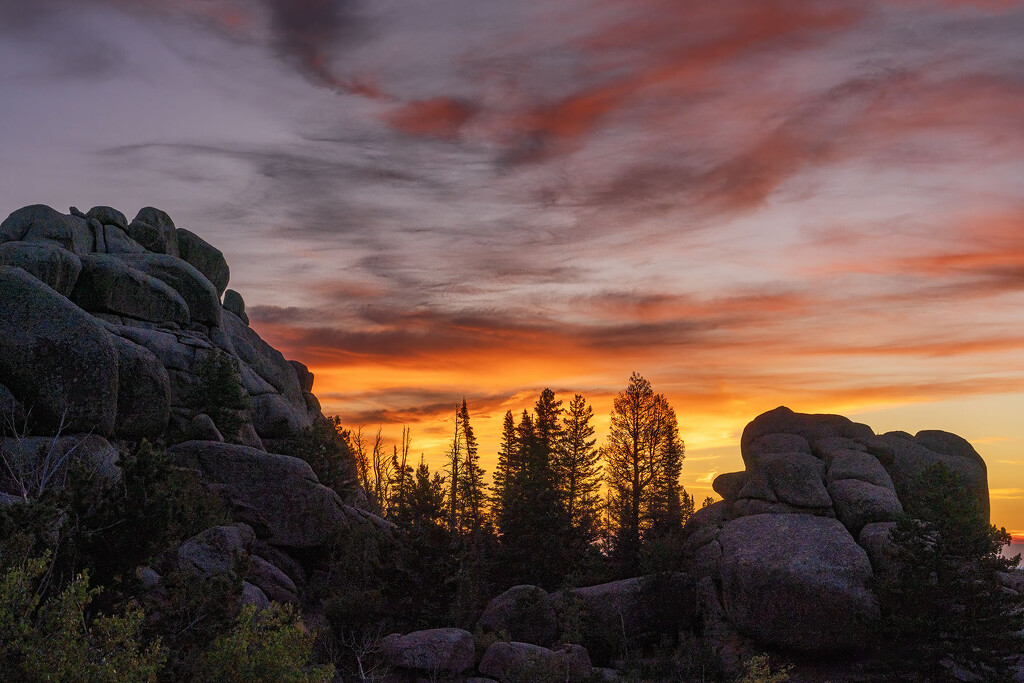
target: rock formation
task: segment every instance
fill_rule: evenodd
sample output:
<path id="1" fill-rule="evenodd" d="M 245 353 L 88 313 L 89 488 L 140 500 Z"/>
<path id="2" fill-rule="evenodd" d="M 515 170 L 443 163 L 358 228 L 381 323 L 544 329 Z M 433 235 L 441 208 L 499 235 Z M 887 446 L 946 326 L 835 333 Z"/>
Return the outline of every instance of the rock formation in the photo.
<path id="1" fill-rule="evenodd" d="M 15 210 L 0 226 L 0 449 L 20 461 L 50 457 L 54 463 L 78 458 L 107 479 L 118 476 L 116 446 L 147 440 L 167 445 L 175 464 L 198 471 L 206 485 L 224 498 L 238 526 L 210 529 L 178 549 L 178 563 L 194 567 L 200 575 L 223 569 L 235 554 L 246 555 L 260 584 L 252 586 L 250 598 L 294 600 L 303 572 L 290 554 L 326 546 L 337 531 L 360 523 L 376 529 L 388 528 L 385 521 L 342 502 L 336 492 L 320 484 L 307 462 L 269 451 L 300 437 L 324 416 L 312 391 L 313 375 L 302 363 L 287 360 L 249 327 L 241 295 L 227 288 L 230 271 L 222 253 L 194 233 L 177 227 L 165 212 L 147 206 L 130 223 L 122 212 L 102 206 L 65 215 L 47 206 L 37 205 Z M 24 484 L 0 479 L 0 502 L 13 503 L 31 496 Z M 148 568 L 148 579 L 157 583 L 160 575 Z"/>
<path id="2" fill-rule="evenodd" d="M 723 613 L 733 628 L 762 645 L 815 652 L 849 650 L 863 647 L 878 616 L 878 603 L 870 587 L 872 577 L 892 571 L 893 561 L 888 534 L 898 516 L 915 505 L 912 483 L 927 467 L 940 462 L 958 475 L 987 516 L 989 507 L 986 464 L 966 440 L 942 431 L 923 431 L 914 436 L 900 431 L 877 435 L 869 427 L 840 416 L 798 414 L 782 406 L 758 417 L 745 427 L 740 446 L 746 470 L 717 476 L 712 486 L 724 499 L 695 513 L 684 528 L 685 550 L 693 574 L 713 580 Z"/>

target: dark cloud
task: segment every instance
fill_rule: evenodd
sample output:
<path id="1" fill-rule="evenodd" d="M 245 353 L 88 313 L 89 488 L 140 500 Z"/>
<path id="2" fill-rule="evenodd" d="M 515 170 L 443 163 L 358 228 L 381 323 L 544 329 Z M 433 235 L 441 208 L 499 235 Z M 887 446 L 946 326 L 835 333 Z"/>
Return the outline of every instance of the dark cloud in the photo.
<path id="1" fill-rule="evenodd" d="M 274 47 L 284 59 L 298 68 L 313 82 L 328 87 L 372 97 L 384 97 L 372 83 L 339 76 L 332 62 L 342 50 L 367 39 L 370 25 L 361 12 L 361 0 L 266 0 L 269 8 Z"/>
<path id="2" fill-rule="evenodd" d="M 441 422 L 450 417 L 464 398 L 472 418 L 485 419 L 504 412 L 517 396 L 516 392 L 482 393 L 467 393 L 452 389 L 443 390 L 427 388 L 396 386 L 385 391 L 376 390 L 354 393 L 327 393 L 320 396 L 325 403 L 339 402 L 345 405 L 371 406 L 350 412 L 342 416 L 344 423 L 349 425 L 418 424 L 428 421 Z"/>

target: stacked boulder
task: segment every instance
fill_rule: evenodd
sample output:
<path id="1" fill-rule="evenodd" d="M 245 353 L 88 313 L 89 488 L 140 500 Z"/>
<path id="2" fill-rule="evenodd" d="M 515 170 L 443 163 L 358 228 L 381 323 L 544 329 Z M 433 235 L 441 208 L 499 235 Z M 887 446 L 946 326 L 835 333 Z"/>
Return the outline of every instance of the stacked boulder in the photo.
<path id="1" fill-rule="evenodd" d="M 96 206 L 85 214 L 73 208 L 68 216 L 41 204 L 15 210 L 0 227 L 0 391 L 15 398 L 18 415 L 30 410 L 34 431 L 90 432 L 111 438 L 184 440 L 195 433 L 194 423 L 202 410 L 202 366 L 211 357 L 228 356 L 238 365 L 242 392 L 249 397 L 250 408 L 240 412 L 242 441 L 262 449 L 261 439 L 294 438 L 310 427 L 321 412 L 311 393 L 313 375 L 301 364 L 288 361 L 248 326 L 241 295 L 226 289 L 230 273 L 222 253 L 188 230 L 178 229 L 166 213 L 147 206 L 130 223 L 119 210 Z"/>
<path id="2" fill-rule="evenodd" d="M 289 555 L 330 544 L 336 531 L 357 524 L 385 530 L 387 522 L 342 502 L 334 491 L 321 485 L 306 461 L 266 451 L 286 447 L 324 419 L 312 390 L 314 376 L 302 363 L 287 360 L 249 327 L 241 295 L 227 288 L 230 272 L 222 253 L 192 232 L 176 227 L 166 212 L 144 207 L 131 222 L 117 209 L 100 206 L 83 213 L 73 207 L 67 215 L 40 204 L 16 210 L 0 224 L 0 450 L 19 461 L 69 461 L 52 453 L 71 453 L 107 479 L 117 477 L 118 446 L 128 447 L 145 439 L 166 444 L 176 464 L 197 471 L 209 487 L 222 495 L 243 531 L 215 532 L 192 545 L 216 542 L 228 551 L 241 549 L 286 571 L 265 568 L 263 574 L 277 577 L 260 585 L 269 596 L 290 597 L 301 577 Z M 0 477 L 0 504 L 11 504 L 31 497 L 23 481 Z M 211 405 L 213 392 L 237 398 L 234 405 Z M 213 418 L 226 414 L 231 428 L 223 433 Z M 210 367 L 229 368 L 215 377 L 218 386 L 212 385 Z"/>
<path id="3" fill-rule="evenodd" d="M 695 513 L 684 529 L 686 555 L 694 575 L 714 583 L 724 617 L 737 631 L 763 645 L 818 652 L 863 648 L 880 611 L 871 587 L 872 578 L 892 570 L 892 553 L 889 532 L 905 508 L 914 509 L 914 481 L 929 467 L 940 462 L 959 477 L 987 515 L 989 510 L 986 463 L 966 440 L 944 431 L 923 431 L 914 436 L 901 431 L 877 435 L 869 427 L 841 416 L 798 414 L 782 406 L 758 417 L 745 427 L 740 446 L 746 470 L 717 476 L 712 486 L 724 499 Z"/>

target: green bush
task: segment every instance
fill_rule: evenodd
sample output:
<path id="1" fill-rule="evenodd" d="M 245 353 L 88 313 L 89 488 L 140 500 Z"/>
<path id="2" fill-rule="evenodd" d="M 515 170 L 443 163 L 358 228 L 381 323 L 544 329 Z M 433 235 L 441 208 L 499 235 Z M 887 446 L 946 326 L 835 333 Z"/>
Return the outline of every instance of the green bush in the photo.
<path id="1" fill-rule="evenodd" d="M 258 613 L 252 605 L 242 608 L 231 631 L 215 640 L 209 649 L 200 657 L 195 680 L 213 683 L 311 683 L 331 681 L 334 674 L 333 666 L 314 667 L 309 665 L 315 636 L 306 630 L 292 607 L 272 603 L 270 608 Z"/>
<path id="2" fill-rule="evenodd" d="M 239 431 L 245 421 L 240 412 L 250 408 L 251 402 L 242 382 L 238 361 L 234 357 L 222 352 L 210 352 L 197 365 L 197 372 L 201 382 L 195 404 L 210 417 L 226 440 L 237 443 Z"/>
<path id="3" fill-rule="evenodd" d="M 145 646 L 139 641 L 144 614 L 140 609 L 130 608 L 118 614 L 89 618 L 88 609 L 100 590 L 90 588 L 87 574 L 79 575 L 59 593 L 44 600 L 39 589 L 49 567 L 49 556 L 27 560 L 23 566 L 7 570 L 0 580 L 0 667 L 6 680 L 33 681 L 117 683 L 128 681 L 155 681 L 166 656 L 158 639 Z"/>
<path id="4" fill-rule="evenodd" d="M 773 671 L 767 655 L 756 655 L 743 662 L 743 671 L 736 683 L 784 683 L 789 680 L 789 671 L 793 668 L 792 665 L 784 665 Z"/>

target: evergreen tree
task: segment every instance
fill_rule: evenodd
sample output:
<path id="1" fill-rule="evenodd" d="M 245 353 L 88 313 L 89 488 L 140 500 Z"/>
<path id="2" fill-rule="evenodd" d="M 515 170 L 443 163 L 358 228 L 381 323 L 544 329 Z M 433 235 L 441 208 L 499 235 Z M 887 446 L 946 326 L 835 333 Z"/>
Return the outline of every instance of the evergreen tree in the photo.
<path id="1" fill-rule="evenodd" d="M 680 528 L 685 518 L 692 510 L 692 500 L 678 483 L 685 448 L 679 436 L 676 416 L 665 396 L 655 393 L 647 380 L 634 372 L 626 389 L 618 394 L 613 403 L 610 435 L 604 450 L 614 536 L 614 554 L 622 572 L 628 574 L 638 570 L 642 543 L 651 530 L 669 533 Z"/>
<path id="2" fill-rule="evenodd" d="M 393 473 L 392 477 L 391 496 L 388 506 L 389 516 L 396 519 L 406 519 L 414 477 L 414 469 L 408 462 L 411 440 L 411 432 L 407 426 L 403 426 L 401 438 L 401 450 L 397 445 L 393 447 L 392 462 Z"/>
<path id="3" fill-rule="evenodd" d="M 445 520 L 445 479 L 439 472 L 432 475 L 421 453 L 421 458 L 413 479 L 409 497 L 407 524 L 411 526 L 442 528 Z"/>
<path id="4" fill-rule="evenodd" d="M 570 523 L 575 541 L 587 545 L 594 541 L 598 519 L 600 475 L 601 477 L 600 454 L 595 445 L 592 408 L 580 394 L 575 394 L 566 411 L 562 426 L 563 442 L 553 464 L 563 507 Z"/>
<path id="5" fill-rule="evenodd" d="M 478 445 L 471 424 L 466 400 L 463 399 L 458 418 L 461 422 L 464 451 L 463 461 L 460 470 L 461 481 L 459 481 L 462 510 L 463 508 L 462 521 L 468 531 L 475 534 L 480 531 L 482 523 L 483 505 L 486 496 L 483 478 L 485 471 L 479 466 Z"/>
<path id="6" fill-rule="evenodd" d="M 461 522 L 460 489 L 462 458 L 461 454 L 462 448 L 462 422 L 459 407 L 456 406 L 454 416 L 454 435 L 448 455 L 449 490 L 449 529 L 454 533 L 459 530 Z"/>
<path id="7" fill-rule="evenodd" d="M 889 534 L 895 546 L 898 568 L 875 586 L 882 608 L 881 651 L 891 654 L 890 663 L 902 680 L 962 680 L 1011 681 L 1016 658 L 1024 646 L 1024 598 L 1000 586 L 998 572 L 1013 571 L 1021 557 L 1003 558 L 999 550 L 1011 541 L 1008 533 L 989 524 L 986 514 L 961 478 L 939 462 L 923 472 L 908 497 L 907 514 Z M 959 669 L 960 676 L 954 677 L 952 669 Z"/>
<path id="8" fill-rule="evenodd" d="M 652 436 L 651 441 L 655 446 L 650 458 L 655 471 L 651 488 L 650 507 L 649 511 L 651 530 L 662 535 L 674 533 L 681 530 L 683 524 L 692 512 L 692 501 L 681 485 L 679 480 L 685 455 L 685 447 L 679 435 L 677 419 L 675 413 L 664 396 L 659 394 L 655 396 L 653 414 L 657 416 L 652 422 L 652 428 L 660 436 Z M 688 500 L 688 505 L 683 504 Z"/>
<path id="9" fill-rule="evenodd" d="M 503 429 L 498 452 L 498 459 L 493 478 L 491 504 L 491 512 L 494 520 L 500 524 L 499 520 L 502 518 L 502 511 L 505 507 L 509 481 L 514 477 L 518 467 L 518 446 L 515 421 L 511 411 L 507 411 L 504 418 Z"/>
<path id="10" fill-rule="evenodd" d="M 499 530 L 505 561 L 506 583 L 532 583 L 553 588 L 560 582 L 566 572 L 569 523 L 561 504 L 552 462 L 562 445 L 561 404 L 550 389 L 545 389 L 536 402 L 533 416 L 525 411 L 517 430 L 517 455 L 518 467 L 505 473 L 504 502 L 499 521 Z"/>
<path id="11" fill-rule="evenodd" d="M 242 381 L 238 362 L 233 356 L 218 350 L 207 354 L 198 365 L 198 372 L 201 382 L 198 388 L 197 404 L 212 420 L 225 439 L 232 442 L 237 442 L 239 438 L 239 431 L 244 423 L 242 412 L 250 407 L 251 401 Z"/>

